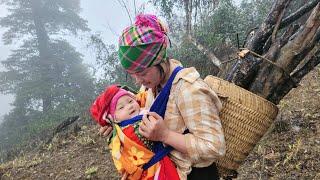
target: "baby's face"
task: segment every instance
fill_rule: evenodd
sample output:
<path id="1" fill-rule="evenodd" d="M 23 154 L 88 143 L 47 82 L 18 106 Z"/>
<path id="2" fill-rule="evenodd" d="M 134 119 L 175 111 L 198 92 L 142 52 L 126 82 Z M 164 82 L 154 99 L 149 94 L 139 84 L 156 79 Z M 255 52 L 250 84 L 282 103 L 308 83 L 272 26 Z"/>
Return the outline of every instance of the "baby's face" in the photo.
<path id="1" fill-rule="evenodd" d="M 129 119 L 135 116 L 139 115 L 140 109 L 140 107 L 137 101 L 130 96 L 126 95 L 124 95 L 118 99 L 115 112 L 115 118 L 116 122 L 121 122 L 121 121 Z"/>

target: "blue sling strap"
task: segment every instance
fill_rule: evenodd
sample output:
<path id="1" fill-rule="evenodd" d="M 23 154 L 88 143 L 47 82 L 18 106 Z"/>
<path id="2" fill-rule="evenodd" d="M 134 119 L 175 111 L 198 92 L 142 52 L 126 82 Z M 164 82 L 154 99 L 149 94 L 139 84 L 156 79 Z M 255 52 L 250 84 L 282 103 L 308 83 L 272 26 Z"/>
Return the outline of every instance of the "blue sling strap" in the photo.
<path id="1" fill-rule="evenodd" d="M 168 100 L 169 100 L 170 92 L 174 78 L 179 71 L 183 69 L 183 68 L 179 66 L 174 69 L 174 70 L 169 79 L 160 93 L 155 100 L 150 109 L 150 112 L 155 112 L 161 116 L 163 119 L 165 114 Z M 143 169 L 147 169 L 159 161 L 171 151 L 174 149 L 170 146 L 168 146 L 164 147 L 162 143 L 163 142 L 155 142 L 153 147 L 153 151 L 155 154 L 148 163 L 144 164 Z"/>
<path id="2" fill-rule="evenodd" d="M 174 78 L 179 71 L 183 69 L 183 68 L 179 66 L 174 69 L 174 70 L 169 79 L 160 93 L 155 100 L 150 109 L 150 112 L 155 112 L 161 116 L 163 119 L 165 114 L 168 100 L 169 98 L 170 92 Z M 170 146 L 168 146 L 164 147 L 162 143 L 163 142 L 154 142 L 153 151 L 155 154 L 150 160 L 148 163 L 144 164 L 143 169 L 145 170 L 147 169 L 159 161 L 171 151 L 174 149 Z M 128 120 L 123 121 L 117 124 L 121 127 L 124 127 L 130 124 L 132 124 L 142 119 L 142 115 L 138 115 Z M 184 134 L 189 132 L 185 131 Z"/>
<path id="3" fill-rule="evenodd" d="M 117 124 L 121 127 L 124 127 L 128 125 L 133 124 L 138 121 L 142 120 L 142 116 L 144 115 L 138 115 L 130 119 L 122 121 L 123 122 L 121 122 Z"/>

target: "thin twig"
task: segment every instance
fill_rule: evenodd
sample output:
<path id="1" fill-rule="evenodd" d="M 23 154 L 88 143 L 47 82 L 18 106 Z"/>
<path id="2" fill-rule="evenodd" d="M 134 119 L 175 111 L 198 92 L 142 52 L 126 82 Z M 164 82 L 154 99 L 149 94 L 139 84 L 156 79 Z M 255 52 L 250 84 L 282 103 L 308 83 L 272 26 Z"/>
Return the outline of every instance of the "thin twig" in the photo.
<path id="1" fill-rule="evenodd" d="M 286 3 L 284 9 L 283 7 L 281 14 L 280 12 L 280 16 L 279 16 L 274 29 L 273 28 L 272 37 L 272 43 L 275 43 L 276 35 L 280 25 L 282 19 L 286 8 L 288 5 L 290 1 L 286 1 L 288 2 Z"/>
<path id="2" fill-rule="evenodd" d="M 131 24 L 133 24 L 132 18 L 130 14 L 130 12 L 128 8 L 123 0 L 117 0 L 117 1 L 120 5 L 120 6 L 124 7 L 127 13 Z"/>
<path id="3" fill-rule="evenodd" d="M 113 29 L 108 21 L 107 22 L 107 30 L 108 28 L 110 32 L 117 37 L 121 36 Z"/>
<path id="4" fill-rule="evenodd" d="M 279 28 L 281 29 L 285 27 L 301 17 L 305 14 L 307 13 L 315 7 L 319 2 L 319 0 L 315 0 L 306 4 L 300 8 L 298 10 L 287 17 L 280 23 L 280 27 Z"/>
<path id="5" fill-rule="evenodd" d="M 136 0 L 134 0 L 134 5 L 135 17 L 137 15 L 136 2 Z"/>
<path id="6" fill-rule="evenodd" d="M 230 59 L 226 61 L 220 63 L 223 64 L 228 63 L 238 59 L 238 57 L 236 57 L 231 59 Z"/>

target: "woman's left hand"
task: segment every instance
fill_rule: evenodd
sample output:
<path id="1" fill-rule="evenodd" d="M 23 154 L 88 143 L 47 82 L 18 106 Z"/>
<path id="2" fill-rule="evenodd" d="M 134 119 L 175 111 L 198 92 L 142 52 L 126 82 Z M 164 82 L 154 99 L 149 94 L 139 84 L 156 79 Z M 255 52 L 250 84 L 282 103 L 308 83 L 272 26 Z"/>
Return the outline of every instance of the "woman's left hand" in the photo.
<path id="1" fill-rule="evenodd" d="M 154 112 L 150 112 L 148 113 L 143 115 L 142 119 L 142 123 L 140 124 L 139 131 L 141 135 L 152 141 L 158 141 L 165 142 L 165 140 L 166 140 L 170 130 L 167 127 L 164 122 L 162 117 L 156 113 Z"/>

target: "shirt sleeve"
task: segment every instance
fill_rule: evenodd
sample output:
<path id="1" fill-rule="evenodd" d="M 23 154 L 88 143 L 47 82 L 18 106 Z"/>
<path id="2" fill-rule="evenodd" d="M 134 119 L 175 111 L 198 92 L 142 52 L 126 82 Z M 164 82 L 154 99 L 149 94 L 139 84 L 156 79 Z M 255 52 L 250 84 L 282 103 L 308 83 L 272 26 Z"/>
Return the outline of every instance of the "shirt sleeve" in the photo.
<path id="1" fill-rule="evenodd" d="M 216 94 L 209 88 L 205 82 L 199 80 L 192 83 L 185 81 L 182 85 L 177 97 L 177 105 L 187 128 L 188 128 L 190 133 L 185 135 L 185 141 L 187 148 L 188 155 L 191 159 L 193 163 L 197 163 L 204 159 L 209 160 L 215 160 L 225 154 L 225 141 L 221 123 L 219 116 L 219 112 L 221 108 L 221 103 Z"/>

